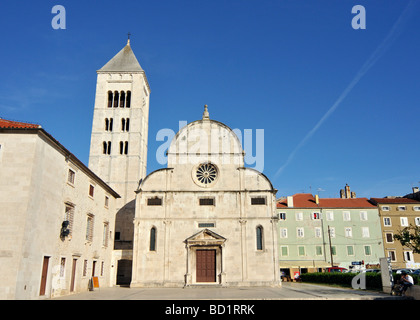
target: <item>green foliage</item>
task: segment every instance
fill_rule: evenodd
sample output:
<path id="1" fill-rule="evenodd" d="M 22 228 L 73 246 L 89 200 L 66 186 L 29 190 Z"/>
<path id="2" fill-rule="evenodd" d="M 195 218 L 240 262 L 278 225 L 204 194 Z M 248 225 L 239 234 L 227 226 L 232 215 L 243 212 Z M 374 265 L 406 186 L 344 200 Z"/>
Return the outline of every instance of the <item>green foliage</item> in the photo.
<path id="1" fill-rule="evenodd" d="M 415 253 L 420 253 L 420 227 L 410 224 L 410 226 L 404 228 L 394 235 L 394 239 L 400 241 L 401 245 L 410 249 Z"/>
<path id="2" fill-rule="evenodd" d="M 305 273 L 300 275 L 300 279 L 304 282 L 313 283 L 321 283 L 326 284 L 337 285 L 345 287 L 351 287 L 353 278 L 359 274 L 355 273 L 341 273 L 335 272 L 331 273 L 325 272 L 323 273 Z M 382 281 L 380 273 L 366 273 L 366 289 L 371 289 L 378 290 L 382 289 Z"/>
<path id="3" fill-rule="evenodd" d="M 311 283 L 320 283 L 324 284 L 337 285 L 345 287 L 352 287 L 352 279 L 359 273 L 341 273 L 337 272 L 331 273 L 326 272 L 320 273 L 305 273 L 300 275 L 300 279 L 304 282 Z M 380 273 L 365 273 L 366 278 L 366 289 L 375 290 L 382 290 L 382 279 Z M 415 286 L 416 285 L 420 284 L 419 276 L 415 275 L 411 275 L 413 278 Z M 395 282 L 399 280 L 402 274 L 393 273 L 393 277 Z"/>

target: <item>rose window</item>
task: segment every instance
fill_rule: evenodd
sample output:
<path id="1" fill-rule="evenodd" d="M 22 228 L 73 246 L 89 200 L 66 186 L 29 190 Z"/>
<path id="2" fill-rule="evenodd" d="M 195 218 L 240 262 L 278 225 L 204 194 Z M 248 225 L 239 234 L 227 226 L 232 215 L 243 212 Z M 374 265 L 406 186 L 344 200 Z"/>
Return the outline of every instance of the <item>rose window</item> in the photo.
<path id="1" fill-rule="evenodd" d="M 198 182 L 204 185 L 208 185 L 212 183 L 217 177 L 217 170 L 216 168 L 213 164 L 207 163 L 200 165 L 196 171 L 196 178 Z"/>

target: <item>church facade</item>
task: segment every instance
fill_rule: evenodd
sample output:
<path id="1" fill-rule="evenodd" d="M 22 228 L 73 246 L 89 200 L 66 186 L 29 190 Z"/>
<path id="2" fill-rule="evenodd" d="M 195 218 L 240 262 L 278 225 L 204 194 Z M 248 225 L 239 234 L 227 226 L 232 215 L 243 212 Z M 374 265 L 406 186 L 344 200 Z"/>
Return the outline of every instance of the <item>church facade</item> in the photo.
<path id="1" fill-rule="evenodd" d="M 156 171 L 150 174 L 142 181 L 137 192 L 134 228 L 133 263 L 131 287 L 182 287 L 206 285 L 225 286 L 280 286 L 277 251 L 276 191 L 267 177 L 255 170 L 244 167 L 244 153 L 238 138 L 232 130 L 223 123 L 210 119 L 206 105 L 202 119 L 192 122 L 180 130 L 174 138 L 168 150 L 168 167 Z"/>

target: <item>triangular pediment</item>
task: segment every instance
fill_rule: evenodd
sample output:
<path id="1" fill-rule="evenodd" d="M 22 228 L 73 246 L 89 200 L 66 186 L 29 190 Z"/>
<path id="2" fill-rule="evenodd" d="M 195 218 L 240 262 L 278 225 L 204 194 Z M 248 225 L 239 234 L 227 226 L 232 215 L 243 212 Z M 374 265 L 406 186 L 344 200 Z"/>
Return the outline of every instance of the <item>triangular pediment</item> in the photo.
<path id="1" fill-rule="evenodd" d="M 207 244 L 214 243 L 224 243 L 227 239 L 214 232 L 208 229 L 205 229 L 193 235 L 184 241 L 190 244 L 197 243 L 203 243 Z"/>

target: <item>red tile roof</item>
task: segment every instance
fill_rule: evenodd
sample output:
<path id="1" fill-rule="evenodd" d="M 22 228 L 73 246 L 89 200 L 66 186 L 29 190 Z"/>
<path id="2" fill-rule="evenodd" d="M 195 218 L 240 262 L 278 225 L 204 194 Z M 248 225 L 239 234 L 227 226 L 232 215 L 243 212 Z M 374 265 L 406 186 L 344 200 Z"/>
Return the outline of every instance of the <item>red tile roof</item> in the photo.
<path id="1" fill-rule="evenodd" d="M 294 194 L 293 197 L 293 207 L 296 208 L 352 208 L 375 208 L 376 206 L 370 202 L 367 198 L 354 198 L 350 199 L 334 198 L 319 198 L 319 205 L 316 204 L 315 197 L 311 194 Z M 277 204 L 277 208 L 284 208 L 288 207 L 287 199 L 281 199 Z"/>
<path id="2" fill-rule="evenodd" d="M 390 204 L 411 204 L 409 203 L 415 204 L 419 204 L 420 202 L 420 201 L 412 199 L 406 198 L 371 198 L 371 200 L 377 203 Z"/>
<path id="3" fill-rule="evenodd" d="M 9 120 L 1 119 L 0 117 L 0 128 L 23 128 L 28 129 L 37 128 L 41 128 L 41 126 L 37 124 L 26 123 L 24 122 L 18 122 Z"/>

